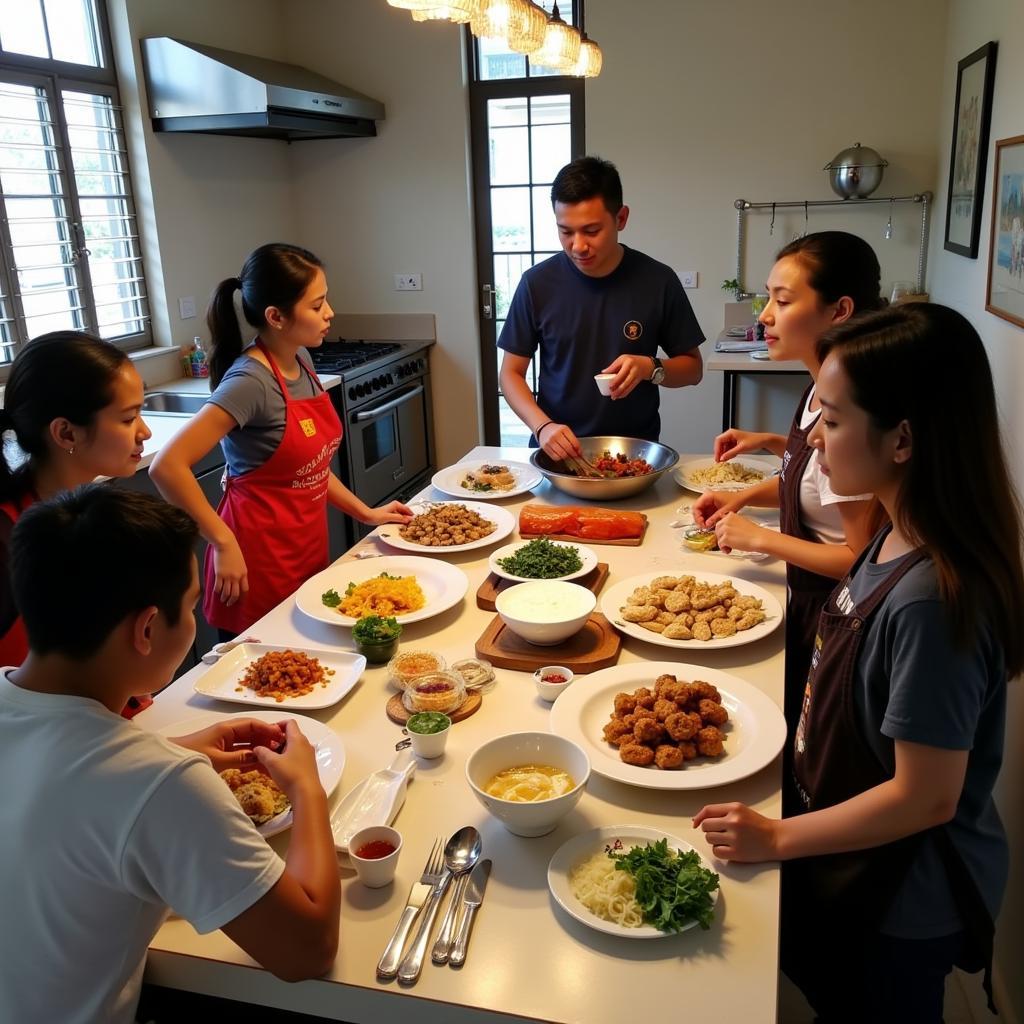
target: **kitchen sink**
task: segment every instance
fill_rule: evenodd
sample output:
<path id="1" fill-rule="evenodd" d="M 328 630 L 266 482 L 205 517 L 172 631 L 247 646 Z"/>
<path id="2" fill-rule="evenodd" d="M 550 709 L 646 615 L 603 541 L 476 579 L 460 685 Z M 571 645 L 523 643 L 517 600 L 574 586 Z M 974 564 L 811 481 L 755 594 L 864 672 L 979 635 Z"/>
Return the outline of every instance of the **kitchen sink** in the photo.
<path id="1" fill-rule="evenodd" d="M 200 410 L 207 400 L 207 396 L 163 391 L 157 391 L 145 395 L 142 407 L 143 413 L 163 414 L 179 416 L 191 416 Z"/>

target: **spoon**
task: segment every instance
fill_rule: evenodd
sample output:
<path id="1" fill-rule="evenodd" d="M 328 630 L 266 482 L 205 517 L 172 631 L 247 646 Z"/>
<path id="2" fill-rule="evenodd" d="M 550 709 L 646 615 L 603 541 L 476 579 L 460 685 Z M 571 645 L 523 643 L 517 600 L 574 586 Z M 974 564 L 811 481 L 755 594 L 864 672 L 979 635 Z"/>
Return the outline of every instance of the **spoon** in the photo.
<path id="1" fill-rule="evenodd" d="M 462 829 L 453 836 L 445 850 L 445 864 L 456 880 L 451 900 L 442 923 L 438 937 L 433 946 L 431 957 L 434 964 L 444 964 L 448 959 L 455 933 L 456 918 L 463 899 L 470 872 L 479 858 L 482 851 L 482 840 L 476 828 L 469 826 Z M 453 847 L 453 843 L 461 837 L 461 841 Z"/>
<path id="2" fill-rule="evenodd" d="M 418 929 L 412 945 L 401 962 L 398 973 L 398 982 L 408 985 L 413 984 L 419 977 L 434 921 L 453 874 L 464 874 L 470 870 L 480 855 L 482 844 L 481 836 L 473 826 L 464 826 L 449 838 L 444 850 L 445 870 L 431 892 L 426 905 L 420 913 Z"/>

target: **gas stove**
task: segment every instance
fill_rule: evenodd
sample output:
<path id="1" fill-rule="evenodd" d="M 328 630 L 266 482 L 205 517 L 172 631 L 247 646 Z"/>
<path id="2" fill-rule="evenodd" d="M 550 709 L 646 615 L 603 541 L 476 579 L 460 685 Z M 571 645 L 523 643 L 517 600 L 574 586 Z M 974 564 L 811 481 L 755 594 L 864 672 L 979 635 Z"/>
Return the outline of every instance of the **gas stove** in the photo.
<path id="1" fill-rule="evenodd" d="M 353 369 L 364 367 L 379 360 L 385 360 L 401 349 L 402 345 L 396 342 L 337 339 L 325 341 L 320 347 L 310 350 L 315 369 L 320 372 L 341 375 L 344 380 Z"/>

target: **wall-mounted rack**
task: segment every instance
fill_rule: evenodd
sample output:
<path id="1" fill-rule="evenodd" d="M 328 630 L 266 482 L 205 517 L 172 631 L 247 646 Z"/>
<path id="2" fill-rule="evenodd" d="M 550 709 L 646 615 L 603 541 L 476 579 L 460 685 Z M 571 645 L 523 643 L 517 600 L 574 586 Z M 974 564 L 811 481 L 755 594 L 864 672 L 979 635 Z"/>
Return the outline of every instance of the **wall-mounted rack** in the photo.
<path id="1" fill-rule="evenodd" d="M 916 285 L 919 293 L 924 292 L 928 241 L 930 204 L 933 196 L 930 191 L 904 196 L 899 196 L 822 200 L 753 202 L 740 198 L 734 201 L 737 217 L 736 279 L 740 287 L 736 294 L 737 302 L 756 294 L 743 289 L 743 264 L 745 233 L 745 216 L 750 211 L 769 211 L 774 216 L 775 212 L 788 209 L 804 209 L 805 217 L 811 208 L 838 206 L 846 208 L 852 206 L 886 204 L 920 204 L 922 208 Z"/>

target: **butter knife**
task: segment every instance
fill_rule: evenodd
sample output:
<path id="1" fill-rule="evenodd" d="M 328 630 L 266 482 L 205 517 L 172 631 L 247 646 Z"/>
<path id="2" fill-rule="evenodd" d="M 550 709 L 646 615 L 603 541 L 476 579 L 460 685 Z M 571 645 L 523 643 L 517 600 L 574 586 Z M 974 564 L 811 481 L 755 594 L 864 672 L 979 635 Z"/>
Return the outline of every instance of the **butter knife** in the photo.
<path id="1" fill-rule="evenodd" d="M 463 912 L 458 933 L 450 951 L 449 964 L 454 967 L 462 966 L 465 960 L 468 940 L 473 919 L 482 902 L 492 864 L 490 858 L 477 863 L 471 874 L 463 903 Z"/>

